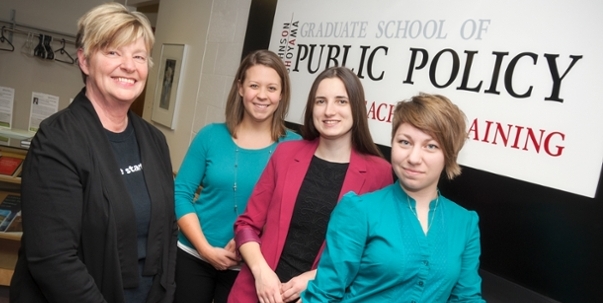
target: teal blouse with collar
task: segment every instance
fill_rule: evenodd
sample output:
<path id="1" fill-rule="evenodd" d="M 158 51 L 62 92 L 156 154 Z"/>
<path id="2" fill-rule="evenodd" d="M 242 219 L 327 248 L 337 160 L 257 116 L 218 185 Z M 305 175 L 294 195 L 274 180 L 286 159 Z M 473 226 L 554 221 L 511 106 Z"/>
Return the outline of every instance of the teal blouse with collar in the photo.
<path id="1" fill-rule="evenodd" d="M 412 303 L 427 302 L 485 302 L 481 295 L 481 279 L 479 275 L 480 239 L 477 214 L 462 207 L 440 195 L 430 205 L 428 234 L 424 233 L 414 213 L 415 201 L 404 192 L 398 182 L 377 191 L 359 196 L 354 193 L 347 193 L 332 213 L 326 237 L 326 247 L 320 261 L 315 280 L 309 282 L 307 289 L 301 296 L 304 303 L 323 302 L 408 302 Z"/>

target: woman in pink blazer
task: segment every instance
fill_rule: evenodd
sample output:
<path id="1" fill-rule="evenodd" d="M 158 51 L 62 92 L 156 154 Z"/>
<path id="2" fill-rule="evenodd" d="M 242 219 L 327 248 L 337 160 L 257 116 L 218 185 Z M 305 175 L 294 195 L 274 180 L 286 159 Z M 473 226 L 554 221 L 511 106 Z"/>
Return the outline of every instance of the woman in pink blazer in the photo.
<path id="1" fill-rule="evenodd" d="M 309 281 L 315 277 L 317 264 L 323 249 L 326 228 L 331 212 L 343 194 L 353 191 L 359 194 L 374 191 L 392 183 L 393 177 L 391 166 L 382 156 L 379 150 L 372 140 L 368 127 L 364 93 L 361 83 L 355 74 L 345 67 L 332 67 L 322 72 L 313 83 L 308 98 L 302 131 L 303 140 L 280 143 L 254 189 L 245 211 L 235 222 L 235 242 L 245 262 L 228 298 L 228 303 L 271 303 L 296 302 Z"/>

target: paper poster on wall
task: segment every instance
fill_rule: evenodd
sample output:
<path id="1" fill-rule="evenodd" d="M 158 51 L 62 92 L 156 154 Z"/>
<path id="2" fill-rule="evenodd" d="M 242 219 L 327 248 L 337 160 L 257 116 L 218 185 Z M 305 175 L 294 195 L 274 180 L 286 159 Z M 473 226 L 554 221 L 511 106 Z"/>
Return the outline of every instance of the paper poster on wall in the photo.
<path id="1" fill-rule="evenodd" d="M 13 109 L 14 103 L 14 95 L 15 93 L 14 88 L 0 86 L 0 128 L 11 128 L 12 126 Z"/>
<path id="2" fill-rule="evenodd" d="M 288 68 L 294 90 L 287 120 L 300 124 L 310 85 L 319 72 L 330 66 L 341 65 L 351 68 L 361 79 L 366 93 L 368 117 L 372 135 L 377 144 L 390 146 L 391 114 L 396 103 L 422 92 L 446 95 L 466 113 L 468 125 L 468 139 L 458 161 L 466 166 L 589 197 L 595 196 L 603 159 L 603 137 L 597 133 L 603 128 L 603 104 L 600 100 L 600 82 L 603 77 L 603 40 L 593 38 L 600 36 L 599 29 L 603 27 L 603 2 L 592 1 L 579 3 L 561 0 L 511 1 L 487 1 L 479 0 L 445 1 L 384 0 L 380 1 L 348 0 L 310 0 L 304 1 L 278 0 L 269 47 L 283 59 Z"/>
<path id="3" fill-rule="evenodd" d="M 38 129 L 41 122 L 48 117 L 58 111 L 59 97 L 47 94 L 36 92 L 32 92 L 31 106 L 28 130 L 31 132 L 36 132 Z"/>

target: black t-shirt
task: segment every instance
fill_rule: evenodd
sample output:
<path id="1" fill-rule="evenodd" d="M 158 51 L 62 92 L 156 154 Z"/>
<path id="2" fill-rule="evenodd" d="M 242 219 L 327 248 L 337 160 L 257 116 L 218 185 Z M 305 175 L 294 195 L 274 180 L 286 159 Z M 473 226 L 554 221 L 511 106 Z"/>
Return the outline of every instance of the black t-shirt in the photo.
<path id="1" fill-rule="evenodd" d="M 139 278 L 139 287 L 134 289 L 124 289 L 125 302 L 130 303 L 144 303 L 152 285 L 152 276 L 143 276 L 142 272 L 146 255 L 147 240 L 151 214 L 151 202 L 144 177 L 142 164 L 137 140 L 133 127 L 130 122 L 125 131 L 120 133 L 106 132 L 117 160 L 119 168 L 133 205 L 136 217 Z"/>

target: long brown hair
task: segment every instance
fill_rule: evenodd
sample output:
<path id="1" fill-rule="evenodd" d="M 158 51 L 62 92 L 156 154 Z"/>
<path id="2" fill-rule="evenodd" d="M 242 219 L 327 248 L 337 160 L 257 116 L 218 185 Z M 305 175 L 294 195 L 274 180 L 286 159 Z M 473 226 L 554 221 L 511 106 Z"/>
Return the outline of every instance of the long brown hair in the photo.
<path id="1" fill-rule="evenodd" d="M 304 123 L 301 129 L 301 133 L 304 140 L 312 140 L 321 136 L 316 128 L 313 121 L 313 111 L 317 89 L 322 80 L 330 78 L 338 78 L 343 82 L 349 99 L 353 120 L 353 124 L 351 130 L 352 146 L 358 153 L 373 155 L 383 157 L 383 155 L 375 144 L 373 140 L 368 126 L 365 95 L 362 84 L 358 78 L 352 71 L 345 67 L 339 67 L 335 66 L 327 69 L 320 73 L 314 81 L 311 87 L 308 97 L 304 115 Z"/>
<path id="2" fill-rule="evenodd" d="M 247 70 L 256 65 L 262 65 L 271 68 L 276 71 L 281 80 L 281 99 L 277 108 L 272 117 L 271 134 L 273 140 L 276 141 L 286 134 L 286 129 L 284 124 L 284 120 L 289 108 L 290 100 L 290 82 L 286 67 L 281 59 L 274 53 L 268 50 L 257 50 L 247 55 L 240 64 L 232 84 L 226 105 L 225 114 L 226 125 L 232 137 L 236 138 L 236 127 L 240 124 L 243 119 L 245 110 L 242 98 L 238 92 L 238 84 L 245 81 Z"/>

